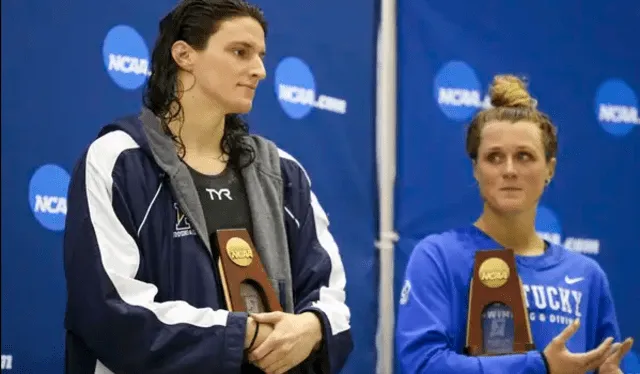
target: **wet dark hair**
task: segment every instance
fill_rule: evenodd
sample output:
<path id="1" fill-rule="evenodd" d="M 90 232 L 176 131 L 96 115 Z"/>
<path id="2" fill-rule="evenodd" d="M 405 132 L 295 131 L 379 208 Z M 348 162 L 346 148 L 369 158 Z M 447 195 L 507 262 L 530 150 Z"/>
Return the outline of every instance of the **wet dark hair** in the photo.
<path id="1" fill-rule="evenodd" d="M 547 162 L 556 157 L 558 147 L 557 130 L 547 114 L 537 109 L 537 101 L 531 97 L 523 80 L 513 75 L 496 75 L 490 88 L 491 103 L 493 107 L 478 112 L 471 122 L 467 130 L 466 145 L 467 154 L 472 160 L 476 161 L 481 140 L 481 133 L 484 126 L 491 121 L 509 121 L 514 123 L 520 121 L 529 121 L 534 123 L 542 130 L 542 140 L 545 152 L 545 158 Z"/>
<path id="2" fill-rule="evenodd" d="M 143 104 L 160 119 L 163 131 L 179 146 L 179 157 L 184 157 L 186 150 L 179 135 L 174 134 L 168 126 L 170 122 L 183 117 L 183 109 L 178 96 L 180 91 L 177 78 L 179 68 L 172 56 L 171 48 L 176 41 L 183 40 L 196 50 L 204 50 L 211 35 L 217 32 L 222 22 L 236 17 L 250 17 L 256 20 L 267 35 L 267 23 L 262 12 L 259 8 L 241 0 L 183 0 L 159 22 L 159 33 L 151 57 L 151 73 L 143 97 Z M 246 141 L 248 134 L 248 124 L 237 114 L 226 114 L 225 119 L 225 126 L 220 146 L 223 152 L 229 156 L 229 163 L 240 168 L 247 166 L 255 160 L 255 151 Z"/>

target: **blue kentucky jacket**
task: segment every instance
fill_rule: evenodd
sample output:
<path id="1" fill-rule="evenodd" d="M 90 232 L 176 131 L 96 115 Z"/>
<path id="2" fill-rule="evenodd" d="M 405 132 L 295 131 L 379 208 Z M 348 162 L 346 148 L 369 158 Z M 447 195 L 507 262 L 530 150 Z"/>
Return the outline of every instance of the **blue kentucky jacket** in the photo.
<path id="1" fill-rule="evenodd" d="M 65 319 L 66 335 L 66 368 L 68 373 L 247 373 L 243 350 L 247 313 L 226 311 L 219 275 L 214 264 L 203 212 L 189 171 L 178 157 L 171 139 L 161 130 L 158 119 L 146 108 L 141 114 L 120 119 L 104 127 L 74 168 L 68 193 L 68 207 L 64 244 L 64 264 L 68 299 Z M 328 218 L 311 189 L 310 180 L 302 166 L 291 156 L 266 139 L 251 134 L 248 138 L 256 152 L 256 162 L 242 170 L 252 214 L 254 243 L 285 312 L 294 313 L 312 311 L 320 317 L 323 327 L 323 348 L 293 372 L 300 373 L 339 372 L 353 348 L 350 330 L 350 312 L 345 303 L 345 275 L 338 248 L 328 228 Z"/>

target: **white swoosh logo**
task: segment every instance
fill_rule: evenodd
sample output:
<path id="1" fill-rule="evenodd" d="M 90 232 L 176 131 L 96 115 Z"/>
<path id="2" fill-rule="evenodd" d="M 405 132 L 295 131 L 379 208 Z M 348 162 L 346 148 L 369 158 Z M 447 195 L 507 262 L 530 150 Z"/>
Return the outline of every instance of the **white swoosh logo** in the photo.
<path id="1" fill-rule="evenodd" d="M 565 282 L 570 285 L 573 284 L 577 283 L 585 279 L 583 278 L 585 277 L 574 278 L 570 278 L 567 276 L 565 276 Z"/>

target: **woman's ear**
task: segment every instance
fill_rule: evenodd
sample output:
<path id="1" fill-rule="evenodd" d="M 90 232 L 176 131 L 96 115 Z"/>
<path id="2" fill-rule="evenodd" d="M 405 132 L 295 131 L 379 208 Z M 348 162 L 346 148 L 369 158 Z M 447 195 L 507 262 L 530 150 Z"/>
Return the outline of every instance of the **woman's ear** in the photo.
<path id="1" fill-rule="evenodd" d="M 558 160 L 554 157 L 555 158 L 551 158 L 548 163 L 548 173 L 547 180 L 550 181 L 554 178 L 557 161 Z"/>
<path id="2" fill-rule="evenodd" d="M 472 162 L 473 176 L 477 183 L 478 183 L 477 166 L 477 160 L 473 159 Z"/>
<path id="3" fill-rule="evenodd" d="M 182 69 L 188 71 L 192 71 L 194 63 L 196 58 L 195 51 L 191 46 L 182 40 L 178 40 L 172 45 L 171 52 L 173 58 L 177 65 Z"/>

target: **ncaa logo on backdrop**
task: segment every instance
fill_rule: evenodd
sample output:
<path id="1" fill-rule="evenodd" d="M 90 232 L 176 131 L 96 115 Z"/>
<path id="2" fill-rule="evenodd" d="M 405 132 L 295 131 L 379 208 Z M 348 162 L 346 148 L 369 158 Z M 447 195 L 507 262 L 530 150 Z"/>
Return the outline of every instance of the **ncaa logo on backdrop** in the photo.
<path id="1" fill-rule="evenodd" d="M 136 89 L 143 85 L 150 74 L 149 57 L 149 52 L 146 43 L 140 34 L 132 27 L 125 25 L 117 25 L 108 32 L 103 43 L 103 57 L 106 70 L 114 82 L 123 89 L 130 90 Z"/>
<path id="2" fill-rule="evenodd" d="M 29 186 L 29 201 L 31 209 L 37 221 L 44 227 L 49 230 L 56 231 L 60 231 L 64 230 L 67 211 L 67 192 L 70 180 L 70 176 L 64 169 L 59 166 L 51 164 L 47 164 L 38 168 L 31 178 Z"/>
<path id="3" fill-rule="evenodd" d="M 303 118 L 309 114 L 313 108 L 328 111 L 339 114 L 346 114 L 347 102 L 342 99 L 325 95 L 318 95 L 316 83 L 314 76 L 309 66 L 301 59 L 294 57 L 285 57 L 278 65 L 275 71 L 275 93 L 284 112 L 290 117 L 294 119 L 299 119 Z"/>
<path id="4" fill-rule="evenodd" d="M 633 90 L 623 80 L 617 79 L 609 79 L 601 84 L 597 91 L 595 101 L 595 109 L 598 120 L 603 129 L 610 134 L 616 136 L 623 136 L 631 132 L 633 128 L 640 125 L 640 119 L 638 113 L 638 104 L 637 97 Z"/>
<path id="5" fill-rule="evenodd" d="M 567 249 L 576 252 L 595 255 L 599 253 L 599 240 L 587 238 L 571 237 L 567 237 L 562 241 L 563 233 L 562 225 L 555 212 L 548 207 L 540 205 L 537 210 L 535 225 L 536 231 L 540 236 L 551 243 L 564 246 Z"/>
<path id="6" fill-rule="evenodd" d="M 488 95 L 482 95 L 480 82 L 473 68 L 463 61 L 450 61 L 441 68 L 437 73 L 434 80 L 434 96 L 441 110 L 449 119 L 457 121 L 465 121 L 470 120 L 477 111 L 481 109 L 490 107 L 490 99 Z"/>

